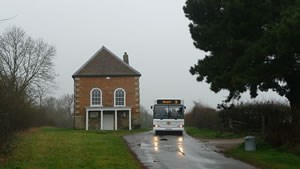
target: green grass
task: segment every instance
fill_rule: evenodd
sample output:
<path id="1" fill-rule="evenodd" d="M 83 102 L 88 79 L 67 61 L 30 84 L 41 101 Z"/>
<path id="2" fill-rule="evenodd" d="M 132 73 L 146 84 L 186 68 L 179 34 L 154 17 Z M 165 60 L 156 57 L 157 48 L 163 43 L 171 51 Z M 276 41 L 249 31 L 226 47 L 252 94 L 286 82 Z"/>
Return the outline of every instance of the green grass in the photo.
<path id="1" fill-rule="evenodd" d="M 239 138 L 243 137 L 243 136 L 230 132 L 225 132 L 214 130 L 202 128 L 190 127 L 185 127 L 186 132 L 191 136 L 195 138 L 202 139 L 219 139 L 224 138 L 222 139 L 228 138 L 226 139 L 233 138 Z"/>
<path id="2" fill-rule="evenodd" d="M 299 169 L 300 167 L 300 156 L 293 154 L 273 149 L 267 146 L 262 146 L 262 147 L 258 145 L 256 151 L 244 151 L 244 144 L 242 144 L 242 145 L 235 149 L 230 150 L 226 153 L 233 157 L 247 162 L 256 166 L 262 169 Z"/>
<path id="3" fill-rule="evenodd" d="M 123 130 L 119 131 L 108 131 L 106 132 L 65 129 L 51 128 L 40 128 L 33 131 L 28 131 L 18 135 L 16 146 L 12 152 L 7 156 L 0 166 L 0 168 L 23 169 L 67 169 L 100 168 L 111 169 L 109 168 L 121 169 L 126 168 L 133 169 L 142 168 L 139 163 L 130 152 L 122 137 L 124 135 L 132 133 L 137 131 L 127 131 Z"/>

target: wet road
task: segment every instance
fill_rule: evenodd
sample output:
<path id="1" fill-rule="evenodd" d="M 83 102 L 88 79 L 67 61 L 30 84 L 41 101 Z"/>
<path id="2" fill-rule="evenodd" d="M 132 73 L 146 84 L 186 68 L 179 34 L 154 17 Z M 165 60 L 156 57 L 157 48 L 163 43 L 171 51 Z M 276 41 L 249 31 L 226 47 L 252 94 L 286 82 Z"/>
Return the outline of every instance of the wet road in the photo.
<path id="1" fill-rule="evenodd" d="M 137 156 L 140 161 L 149 169 L 216 169 L 253 169 L 255 168 L 240 161 L 228 158 L 221 154 L 214 151 L 216 149 L 212 146 L 210 146 L 191 137 L 185 133 L 182 136 L 178 135 L 156 135 L 152 132 L 140 133 L 136 134 L 127 136 L 124 137 L 130 147 Z"/>

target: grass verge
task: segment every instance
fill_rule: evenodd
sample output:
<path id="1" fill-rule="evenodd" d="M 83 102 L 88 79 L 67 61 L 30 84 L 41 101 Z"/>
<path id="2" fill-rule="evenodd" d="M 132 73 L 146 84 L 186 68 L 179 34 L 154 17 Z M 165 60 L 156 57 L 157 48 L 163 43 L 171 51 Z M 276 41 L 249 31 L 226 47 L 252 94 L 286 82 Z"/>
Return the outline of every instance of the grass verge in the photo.
<path id="1" fill-rule="evenodd" d="M 218 131 L 209 129 L 201 128 L 191 127 L 187 126 L 189 127 L 185 127 L 185 131 L 191 136 L 195 138 L 202 139 L 224 139 L 239 138 L 243 137 L 243 136 L 230 132 Z"/>
<path id="2" fill-rule="evenodd" d="M 249 163 L 258 167 L 262 169 L 299 169 L 300 167 L 300 156 L 298 156 L 294 154 L 281 151 L 270 148 L 272 147 L 258 145 L 256 151 L 245 151 L 244 148 L 244 143 L 237 148 L 229 150 L 225 153 L 235 158 Z"/>
<path id="3" fill-rule="evenodd" d="M 143 167 L 140 164 L 130 152 L 122 137 L 124 135 L 133 133 L 138 131 L 127 131 L 123 130 L 119 131 L 89 131 L 52 128 L 48 127 L 46 128 L 40 128 L 33 131 L 27 131 L 18 135 L 17 138 L 17 142 L 16 146 L 12 152 L 6 156 L 1 158 L 2 164 L 0 164 L 0 168 L 4 168 L 13 169 L 17 168 L 28 169 L 48 169 L 58 168 L 62 169 L 103 168 L 108 169 L 112 168 L 117 169 L 129 168 L 136 169 Z"/>

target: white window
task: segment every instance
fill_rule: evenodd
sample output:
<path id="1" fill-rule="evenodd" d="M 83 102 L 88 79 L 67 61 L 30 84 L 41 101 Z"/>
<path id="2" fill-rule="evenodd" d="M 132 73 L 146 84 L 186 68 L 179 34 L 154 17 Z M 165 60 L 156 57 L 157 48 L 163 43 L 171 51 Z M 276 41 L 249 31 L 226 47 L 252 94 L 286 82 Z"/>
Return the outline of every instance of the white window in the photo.
<path id="1" fill-rule="evenodd" d="M 90 102 L 91 106 L 101 106 L 102 104 L 102 93 L 100 89 L 99 88 L 95 88 L 91 90 L 90 95 Z"/>
<path id="2" fill-rule="evenodd" d="M 89 112 L 89 118 L 98 118 L 98 114 L 100 113 L 94 111 L 90 111 L 92 112 Z"/>
<path id="3" fill-rule="evenodd" d="M 119 88 L 115 90 L 114 95 L 114 105 L 117 106 L 125 106 L 126 104 L 126 94 L 124 89 L 120 88 Z"/>

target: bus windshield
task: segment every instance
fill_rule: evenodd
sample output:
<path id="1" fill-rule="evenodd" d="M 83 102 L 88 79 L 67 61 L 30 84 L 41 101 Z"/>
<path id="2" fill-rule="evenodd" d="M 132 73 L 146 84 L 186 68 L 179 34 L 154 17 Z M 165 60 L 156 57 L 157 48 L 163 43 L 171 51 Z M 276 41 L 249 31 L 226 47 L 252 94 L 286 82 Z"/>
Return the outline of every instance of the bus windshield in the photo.
<path id="1" fill-rule="evenodd" d="M 181 105 L 155 105 L 154 108 L 153 113 L 153 118 L 156 119 L 183 119 L 184 117 L 184 107 Z"/>

